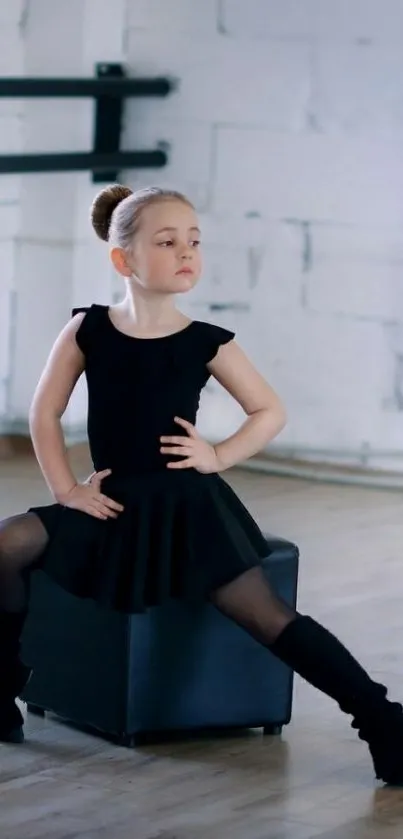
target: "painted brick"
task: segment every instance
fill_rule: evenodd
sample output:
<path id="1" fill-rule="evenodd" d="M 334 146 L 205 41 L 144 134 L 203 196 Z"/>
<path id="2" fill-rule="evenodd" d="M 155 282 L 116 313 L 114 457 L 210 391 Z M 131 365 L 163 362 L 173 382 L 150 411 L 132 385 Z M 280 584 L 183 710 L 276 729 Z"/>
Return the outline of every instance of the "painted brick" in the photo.
<path id="1" fill-rule="evenodd" d="M 63 173 L 57 174 L 32 174 L 27 178 L 22 178 L 20 197 L 20 216 L 22 236 L 25 240 L 45 244 L 49 242 L 71 243 L 73 238 L 73 216 L 75 204 L 75 178 Z"/>
<path id="2" fill-rule="evenodd" d="M 22 26 L 24 21 L 27 7 L 27 0 L 2 0 L 0 7 L 0 23 L 2 27 L 7 25 L 17 29 Z"/>
<path id="3" fill-rule="evenodd" d="M 17 295 L 16 328 L 13 363 L 13 376 L 10 393 L 12 416 L 18 418 L 26 418 L 34 390 L 54 340 L 65 322 L 70 305 L 71 287 L 72 245 L 62 246 L 50 243 L 42 244 L 22 240 L 18 243 L 15 270 Z"/>
<path id="4" fill-rule="evenodd" d="M 84 0 L 83 37 L 83 69 L 92 76 L 96 62 L 120 62 L 125 58 L 126 24 L 127 0 L 114 0 L 113 4 L 96 0 Z"/>
<path id="5" fill-rule="evenodd" d="M 312 257 L 312 267 L 307 276 L 307 306 L 317 312 L 339 314 L 354 318 L 367 318 L 379 321 L 388 321 L 403 317 L 403 236 L 400 230 L 341 228 L 316 227 L 313 232 Z"/>
<path id="6" fill-rule="evenodd" d="M 24 62 L 25 74 L 36 76 L 48 76 L 81 75 L 82 71 L 83 34 L 83 0 L 71 0 L 67 3 L 63 0 L 35 0 L 29 6 L 24 34 Z"/>
<path id="7" fill-rule="evenodd" d="M 325 133 L 342 131 L 350 135 L 359 134 L 365 137 L 367 141 L 375 136 L 401 132 L 403 125 L 403 94 L 400 82 L 403 72 L 403 56 L 400 46 L 339 44 L 321 44 L 317 51 L 315 62 L 315 92 L 311 105 L 316 126 Z"/>
<path id="8" fill-rule="evenodd" d="M 0 42 L 1 46 L 0 53 L 0 76 L 16 76 L 20 75 L 23 61 L 23 43 L 19 29 L 14 25 L 7 23 L 3 26 L 0 19 Z"/>
<path id="9" fill-rule="evenodd" d="M 271 219 L 292 218 L 369 225 L 376 224 L 397 226 L 403 219 L 403 168 L 401 164 L 402 153 L 399 136 L 366 139 L 331 135 L 301 135 L 283 134 L 257 129 L 225 128 L 218 129 L 216 169 L 212 207 L 215 212 L 240 214 L 257 210 Z"/>
<path id="10" fill-rule="evenodd" d="M 178 90 L 163 100 L 133 100 L 133 117 L 129 124 L 142 123 L 151 113 L 155 120 L 174 119 L 246 124 L 296 130 L 304 124 L 306 104 L 310 94 L 310 48 L 303 44 L 270 44 L 270 50 L 266 42 L 245 44 L 241 49 L 236 41 L 220 37 L 210 38 L 203 36 L 185 40 L 178 34 L 163 39 L 159 33 L 130 30 L 128 37 L 128 53 L 133 75 L 153 75 L 166 74 L 178 80 Z"/>
<path id="11" fill-rule="evenodd" d="M 283 0 L 250 0 L 246 3 L 241 0 L 222 0 L 224 29 L 228 35 L 245 38 L 261 38 L 265 39 L 280 38 L 311 38 L 331 40 L 342 39 L 368 39 L 394 41 L 403 41 L 403 6 L 399 0 L 357 0 Z"/>
<path id="12" fill-rule="evenodd" d="M 392 356 L 381 324 L 355 321 L 330 315 L 317 315 L 306 312 L 290 313 L 287 318 L 270 317 L 264 312 L 255 309 L 253 316 L 256 350 L 264 360 L 267 371 L 269 362 L 275 372 L 274 381 L 280 383 L 280 391 L 288 409 L 288 423 L 282 441 L 300 446 L 359 449 L 364 442 L 376 448 L 386 448 L 388 444 L 384 438 L 382 418 L 382 396 L 387 394 L 391 371 Z"/>
<path id="13" fill-rule="evenodd" d="M 8 378 L 10 365 L 10 337 L 12 297 L 13 286 L 15 271 L 15 245 L 13 239 L 0 241 L 0 252 L 2 279 L 0 286 L 0 321 L 1 325 L 0 334 L 0 382 Z"/>
<path id="14" fill-rule="evenodd" d="M 0 242 L 8 242 L 14 239 L 18 235 L 20 224 L 20 209 L 18 201 L 14 202 L 6 202 L 2 204 L 0 202 Z M 2 271 L 2 280 L 4 280 L 3 275 Z M 0 286 L 1 287 L 3 285 L 3 281 Z"/>
<path id="15" fill-rule="evenodd" d="M 113 270 L 108 251 L 108 246 L 104 244 L 94 236 L 94 241 L 77 243 L 75 245 L 72 260 L 72 274 L 70 287 L 72 294 L 71 306 L 87 306 L 97 302 L 106 304 L 110 302 L 113 280 Z"/>
<path id="16" fill-rule="evenodd" d="M 9 154 L 20 153 L 22 149 L 22 117 L 9 115 L 0 118 L 0 154 Z"/>
<path id="17" fill-rule="evenodd" d="M 219 0 L 203 0 L 203 7 L 197 6 L 188 0 L 137 0 L 127 3 L 127 26 L 136 28 L 161 30 L 164 37 L 168 33 L 214 33 L 217 29 L 219 18 Z"/>
<path id="18" fill-rule="evenodd" d="M 75 151 L 87 151 L 91 150 L 93 123 L 91 104 L 86 100 L 64 100 L 38 99 L 27 103 L 24 116 L 24 148 L 28 153 Z"/>

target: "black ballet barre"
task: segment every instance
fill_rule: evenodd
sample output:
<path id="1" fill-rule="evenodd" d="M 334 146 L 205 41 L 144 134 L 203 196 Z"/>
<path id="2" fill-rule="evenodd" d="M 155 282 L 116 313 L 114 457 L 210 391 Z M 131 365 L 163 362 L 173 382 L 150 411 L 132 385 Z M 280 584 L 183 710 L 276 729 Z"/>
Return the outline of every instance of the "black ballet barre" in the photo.
<path id="1" fill-rule="evenodd" d="M 86 171 L 91 171 L 93 182 L 117 181 L 119 170 L 134 168 L 160 168 L 166 165 L 168 158 L 168 145 L 162 141 L 154 150 L 120 151 L 120 144 L 125 100 L 132 97 L 165 97 L 175 89 L 175 80 L 166 77 L 144 78 L 127 78 L 123 64 L 97 63 L 94 78 L 28 78 L 0 78 L 0 98 L 94 98 L 96 107 L 92 150 L 88 152 L 73 152 L 0 155 L 0 174 L 17 174 Z"/>

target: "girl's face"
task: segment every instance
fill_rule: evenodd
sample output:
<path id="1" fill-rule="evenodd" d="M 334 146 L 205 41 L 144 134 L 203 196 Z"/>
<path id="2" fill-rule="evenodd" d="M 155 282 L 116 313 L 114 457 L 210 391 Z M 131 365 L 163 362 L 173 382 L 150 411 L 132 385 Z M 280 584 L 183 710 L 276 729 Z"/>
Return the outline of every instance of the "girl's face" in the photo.
<path id="1" fill-rule="evenodd" d="M 129 254 L 119 249 L 113 250 L 121 252 L 111 256 L 117 270 L 125 276 L 131 277 L 145 289 L 158 294 L 174 294 L 186 292 L 194 287 L 201 274 L 200 232 L 196 215 L 193 209 L 181 201 L 166 199 L 143 209 L 138 230 Z"/>

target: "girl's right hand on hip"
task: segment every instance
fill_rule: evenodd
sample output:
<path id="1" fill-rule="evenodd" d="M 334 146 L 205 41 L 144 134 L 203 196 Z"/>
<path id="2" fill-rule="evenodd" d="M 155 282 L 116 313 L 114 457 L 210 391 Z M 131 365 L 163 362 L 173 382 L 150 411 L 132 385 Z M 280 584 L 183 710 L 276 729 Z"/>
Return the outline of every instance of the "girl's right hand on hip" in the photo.
<path id="1" fill-rule="evenodd" d="M 72 509 L 80 510 L 99 519 L 106 520 L 109 518 L 117 518 L 119 513 L 125 510 L 123 506 L 106 495 L 101 490 L 101 481 L 111 474 L 111 470 L 107 469 L 100 472 L 95 472 L 82 484 L 78 483 L 72 488 L 63 500 L 63 505 Z"/>

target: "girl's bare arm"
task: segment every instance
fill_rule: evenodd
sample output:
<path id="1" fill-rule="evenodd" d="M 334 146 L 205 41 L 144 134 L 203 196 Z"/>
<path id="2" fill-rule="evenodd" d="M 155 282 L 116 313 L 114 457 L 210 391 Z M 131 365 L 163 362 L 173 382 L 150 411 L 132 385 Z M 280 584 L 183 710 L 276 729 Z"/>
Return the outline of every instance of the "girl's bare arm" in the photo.
<path id="1" fill-rule="evenodd" d="M 211 373 L 233 397 L 243 409 L 247 416 L 246 420 L 238 431 L 225 440 L 214 446 L 222 471 L 249 458 L 264 448 L 284 428 L 286 421 L 285 409 L 278 395 L 253 365 L 239 345 L 233 340 L 219 348 L 218 353 L 208 366 Z"/>
<path id="2" fill-rule="evenodd" d="M 79 313 L 68 322 L 55 341 L 35 391 L 29 413 L 29 426 L 35 453 L 41 469 L 51 492 L 56 500 L 61 504 L 77 482 L 69 465 L 62 427 L 61 419 L 66 409 L 75 386 L 84 369 L 84 357 L 75 340 L 76 333 L 86 313 Z"/>

